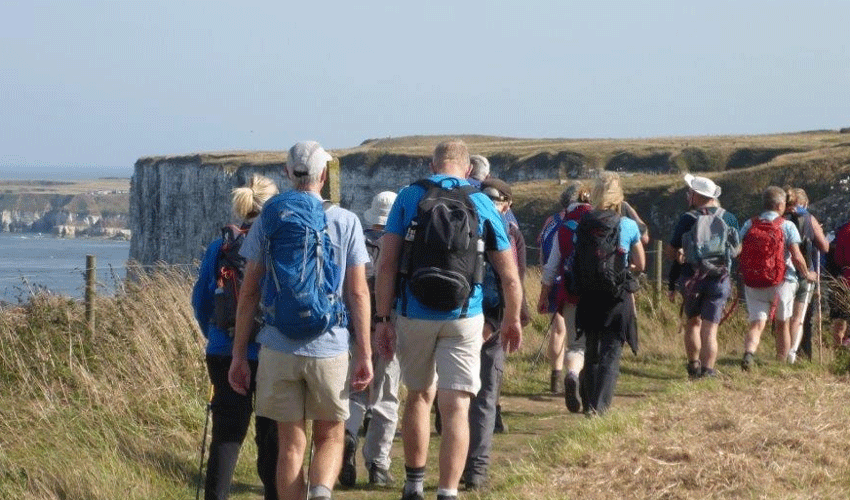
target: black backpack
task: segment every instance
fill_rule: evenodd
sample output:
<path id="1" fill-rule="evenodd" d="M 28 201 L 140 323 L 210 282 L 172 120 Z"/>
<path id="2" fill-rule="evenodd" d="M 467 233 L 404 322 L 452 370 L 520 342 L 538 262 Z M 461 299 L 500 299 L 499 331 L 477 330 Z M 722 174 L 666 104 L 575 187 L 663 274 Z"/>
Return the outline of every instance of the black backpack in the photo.
<path id="1" fill-rule="evenodd" d="M 479 191 L 475 186 L 455 184 L 449 187 L 445 187 L 428 179 L 423 179 L 413 183 L 426 191 L 418 204 L 416 214 L 407 230 L 403 257 L 400 272 L 403 282 L 400 289 L 407 285 L 412 295 L 425 307 L 439 311 L 449 311 L 462 308 L 461 316 L 465 315 L 474 285 L 482 281 L 484 244 L 479 231 L 479 218 L 470 195 Z M 402 301 L 402 314 L 406 315 L 406 301 Z"/>
<path id="2" fill-rule="evenodd" d="M 634 292 L 637 288 L 637 284 L 626 266 L 623 252 L 619 249 L 620 229 L 620 216 L 614 211 L 590 211 L 583 216 L 576 230 L 576 243 L 569 267 L 571 273 L 567 276 L 570 293 L 580 297 L 590 295 L 620 298 L 625 291 Z"/>
<path id="3" fill-rule="evenodd" d="M 232 337 L 234 333 L 239 292 L 244 275 L 245 258 L 238 254 L 248 230 L 247 226 L 242 228 L 234 225 L 227 225 L 221 229 L 223 241 L 216 261 L 216 288 L 214 298 L 214 317 L 216 327 L 227 332 Z"/>

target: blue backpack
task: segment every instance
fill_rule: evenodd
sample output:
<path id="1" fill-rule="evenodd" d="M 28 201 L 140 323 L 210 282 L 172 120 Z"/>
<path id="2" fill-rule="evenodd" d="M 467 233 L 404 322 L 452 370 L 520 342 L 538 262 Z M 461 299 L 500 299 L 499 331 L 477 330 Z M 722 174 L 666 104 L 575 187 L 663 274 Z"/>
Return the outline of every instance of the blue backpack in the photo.
<path id="1" fill-rule="evenodd" d="M 322 202 L 311 194 L 300 191 L 290 191 L 275 196 L 267 202 L 262 211 L 261 219 L 268 243 L 265 282 L 262 305 L 265 322 L 275 327 L 284 335 L 294 340 L 308 340 L 318 336 L 335 326 L 347 326 L 345 306 L 337 293 L 341 279 L 341 272 L 334 259 L 334 251 L 327 229 L 327 221 Z"/>

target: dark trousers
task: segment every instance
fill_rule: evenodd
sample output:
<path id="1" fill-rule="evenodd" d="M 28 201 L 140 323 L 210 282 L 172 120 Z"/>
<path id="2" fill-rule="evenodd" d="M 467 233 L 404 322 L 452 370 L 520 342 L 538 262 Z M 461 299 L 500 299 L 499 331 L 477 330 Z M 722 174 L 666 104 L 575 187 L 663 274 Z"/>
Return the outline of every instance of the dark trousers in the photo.
<path id="1" fill-rule="evenodd" d="M 481 382 L 481 388 L 475 397 L 471 400 L 469 412 L 469 424 L 470 438 L 467 459 L 464 471 L 464 479 L 478 478 L 483 480 L 486 476 L 490 460 L 496 416 L 496 406 L 498 401 L 504 367 L 505 356 L 502 346 L 500 334 L 495 334 L 482 345 L 480 374 Z"/>
<path id="2" fill-rule="evenodd" d="M 207 465 L 205 485 L 205 500 L 219 500 L 228 498 L 234 472 L 242 443 L 245 439 L 253 411 L 253 400 L 256 384 L 257 361 L 249 361 L 252 377 L 250 390 L 247 396 L 240 395 L 231 388 L 228 381 L 228 373 L 232 358 L 228 356 L 218 356 L 208 355 L 206 359 L 209 376 L 214 389 L 211 405 L 212 421 L 212 434 Z M 275 477 L 278 449 L 276 424 L 273 420 L 258 416 L 255 420 L 256 442 L 258 450 L 257 470 L 264 487 L 264 499 L 269 500 L 277 500 Z"/>
<path id="3" fill-rule="evenodd" d="M 620 369 L 620 360 L 624 343 L 619 332 L 604 331 L 585 331 L 587 342 L 585 354 L 585 364 L 580 376 L 582 398 L 586 411 L 604 413 L 611 405 Z"/>
<path id="4" fill-rule="evenodd" d="M 813 324 L 814 310 L 817 306 L 817 302 L 815 297 L 813 297 L 809 304 L 803 322 L 803 333 L 800 345 L 798 349 L 798 355 L 801 351 L 807 359 L 812 360 L 812 342 Z"/>

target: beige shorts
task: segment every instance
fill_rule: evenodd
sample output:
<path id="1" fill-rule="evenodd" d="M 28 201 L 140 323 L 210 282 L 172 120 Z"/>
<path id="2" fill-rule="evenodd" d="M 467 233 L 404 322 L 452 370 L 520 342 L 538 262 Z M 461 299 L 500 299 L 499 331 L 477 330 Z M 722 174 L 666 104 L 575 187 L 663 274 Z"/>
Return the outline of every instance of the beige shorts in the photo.
<path id="1" fill-rule="evenodd" d="M 484 319 L 483 314 L 474 317 L 454 320 L 430 320 L 412 319 L 401 316 L 396 318 L 397 349 L 402 379 L 409 390 L 424 391 L 433 385 L 436 379 L 438 389 L 447 389 L 461 391 L 476 395 L 480 387 L 480 357 Z"/>
<path id="2" fill-rule="evenodd" d="M 750 322 L 757 321 L 766 321 L 769 317 L 773 302 L 776 300 L 775 320 L 784 321 L 790 319 L 792 315 L 797 282 L 784 281 L 778 285 L 766 288 L 757 288 L 745 287 L 745 296 L 748 313 L 748 318 Z"/>
<path id="3" fill-rule="evenodd" d="M 349 354 L 345 353 L 333 358 L 314 358 L 290 354 L 263 347 L 260 351 L 256 383 L 256 414 L 280 422 L 293 422 L 305 420 L 342 421 L 348 419 L 348 376 Z"/>

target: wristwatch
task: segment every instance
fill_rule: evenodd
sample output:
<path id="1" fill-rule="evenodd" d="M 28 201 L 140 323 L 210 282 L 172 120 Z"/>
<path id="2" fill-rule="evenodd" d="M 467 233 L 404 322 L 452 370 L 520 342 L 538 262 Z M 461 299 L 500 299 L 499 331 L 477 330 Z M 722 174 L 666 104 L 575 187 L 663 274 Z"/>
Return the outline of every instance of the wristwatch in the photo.
<path id="1" fill-rule="evenodd" d="M 377 323 L 387 323 L 391 321 L 391 320 L 390 316 L 377 316 L 376 315 L 375 320 Z"/>

